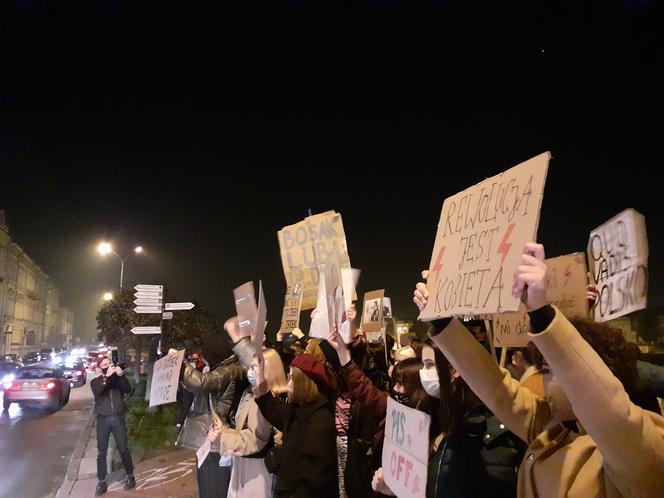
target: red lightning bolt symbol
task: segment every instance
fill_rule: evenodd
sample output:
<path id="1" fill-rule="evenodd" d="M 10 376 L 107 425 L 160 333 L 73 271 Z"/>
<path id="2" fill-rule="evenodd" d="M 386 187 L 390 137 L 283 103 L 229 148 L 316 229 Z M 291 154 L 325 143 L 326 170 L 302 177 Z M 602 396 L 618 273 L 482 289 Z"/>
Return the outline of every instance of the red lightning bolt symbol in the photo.
<path id="1" fill-rule="evenodd" d="M 512 242 L 507 242 L 515 226 L 515 223 L 511 223 L 508 227 L 506 232 L 498 248 L 497 253 L 502 254 L 501 266 L 503 264 L 504 260 L 512 246 Z"/>
<path id="2" fill-rule="evenodd" d="M 564 284 L 564 286 L 566 286 L 572 273 L 571 272 L 569 266 L 570 265 L 568 265 L 564 274 L 565 279 Z"/>
<path id="3" fill-rule="evenodd" d="M 441 261 L 445 251 L 445 247 L 444 246 L 440 248 L 438 255 L 436 259 L 436 263 L 434 265 L 432 269 L 432 272 L 439 272 L 442 266 L 442 265 Z"/>

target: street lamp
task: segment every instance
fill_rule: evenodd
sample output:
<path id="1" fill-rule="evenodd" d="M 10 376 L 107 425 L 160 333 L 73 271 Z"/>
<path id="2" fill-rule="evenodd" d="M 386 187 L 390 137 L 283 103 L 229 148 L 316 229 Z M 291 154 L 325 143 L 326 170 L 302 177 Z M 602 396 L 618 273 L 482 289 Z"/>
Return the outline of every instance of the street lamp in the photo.
<path id="1" fill-rule="evenodd" d="M 124 262 L 124 258 L 123 258 L 113 250 L 113 248 L 111 244 L 107 242 L 100 242 L 97 247 L 98 252 L 104 257 L 110 253 L 114 254 L 119 259 L 121 263 L 120 282 L 120 289 L 122 289 L 123 284 Z M 142 246 L 136 246 L 133 251 L 137 254 L 142 254 L 143 250 Z"/>
<path id="2" fill-rule="evenodd" d="M 103 300 L 107 302 L 112 300 L 113 298 L 113 294 L 109 292 L 107 292 L 103 294 Z"/>

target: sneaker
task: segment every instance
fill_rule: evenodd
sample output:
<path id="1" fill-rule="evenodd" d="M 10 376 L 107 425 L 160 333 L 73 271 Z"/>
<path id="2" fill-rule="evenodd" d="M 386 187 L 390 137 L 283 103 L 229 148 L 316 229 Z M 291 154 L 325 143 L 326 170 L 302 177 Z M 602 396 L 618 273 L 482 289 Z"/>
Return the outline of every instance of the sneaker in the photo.
<path id="1" fill-rule="evenodd" d="M 96 488 L 95 493 L 95 497 L 101 496 L 107 492 L 107 485 L 106 481 L 99 481 Z"/>
<path id="2" fill-rule="evenodd" d="M 131 474 L 126 476 L 124 488 L 125 490 L 129 490 L 135 488 L 136 484 L 136 482 L 133 474 Z"/>

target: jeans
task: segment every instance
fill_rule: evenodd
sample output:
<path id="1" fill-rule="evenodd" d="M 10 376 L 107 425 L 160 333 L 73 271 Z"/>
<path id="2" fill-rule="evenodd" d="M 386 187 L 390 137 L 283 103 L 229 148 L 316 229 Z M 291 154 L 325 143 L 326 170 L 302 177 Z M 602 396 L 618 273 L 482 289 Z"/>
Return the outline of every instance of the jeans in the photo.
<path id="1" fill-rule="evenodd" d="M 216 452 L 210 452 L 203 463 L 198 469 L 197 473 L 197 477 L 199 493 L 199 498 L 226 498 L 230 481 L 231 467 L 219 467 L 220 454 Z"/>
<path id="2" fill-rule="evenodd" d="M 98 451 L 97 462 L 97 475 L 99 480 L 105 480 L 107 472 L 107 460 L 106 462 L 110 434 L 113 434 L 125 470 L 127 474 L 133 474 L 133 462 L 128 448 L 126 428 L 123 415 L 118 415 L 108 416 L 98 415 L 96 420 L 97 442 Z"/>

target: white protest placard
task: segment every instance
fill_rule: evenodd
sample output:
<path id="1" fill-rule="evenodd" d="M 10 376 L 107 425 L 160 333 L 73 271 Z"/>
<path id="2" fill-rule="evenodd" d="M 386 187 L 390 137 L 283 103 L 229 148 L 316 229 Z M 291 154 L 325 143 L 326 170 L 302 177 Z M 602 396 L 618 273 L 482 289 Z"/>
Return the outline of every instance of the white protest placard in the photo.
<path id="1" fill-rule="evenodd" d="M 335 257 L 341 268 L 351 268 L 341 214 L 331 211 L 307 217 L 301 222 L 282 228 L 278 233 L 278 237 L 284 273 L 288 286 L 300 281 L 303 286 L 302 310 L 311 309 L 316 306 L 317 298 L 319 272 L 318 265 L 324 264 L 329 257 Z"/>
<path id="2" fill-rule="evenodd" d="M 321 268 L 321 275 L 319 279 L 319 287 L 317 299 L 317 303 L 311 315 L 311 320 L 309 333 L 309 337 L 314 337 L 322 339 L 328 339 L 330 331 L 329 325 L 325 279 Z"/>
<path id="3" fill-rule="evenodd" d="M 185 350 L 181 350 L 176 353 L 170 354 L 165 356 L 154 363 L 150 392 L 150 407 L 177 401 L 176 400 L 181 366 L 184 356 Z"/>
<path id="4" fill-rule="evenodd" d="M 249 281 L 234 289 L 233 294 L 234 294 L 235 306 L 240 328 L 240 335 L 244 337 L 253 337 L 255 332 L 255 325 L 257 309 L 253 282 Z"/>
<path id="5" fill-rule="evenodd" d="M 530 329 L 529 317 L 525 305 L 521 303 L 518 312 L 508 312 L 500 314 L 496 314 L 492 316 L 494 345 L 498 347 L 525 347 L 530 340 L 528 333 Z"/>
<path id="6" fill-rule="evenodd" d="M 425 321 L 456 315 L 479 315 L 517 311 L 520 299 L 512 295 L 513 274 L 521 259 L 521 252 L 526 242 L 535 241 L 539 219 L 539 215 L 550 154 L 546 152 L 446 199 L 443 205 L 429 268 L 428 287 L 430 295 L 427 305 L 418 318 Z"/>
<path id="7" fill-rule="evenodd" d="M 211 448 L 211 441 L 206 438 L 205 440 L 196 452 L 197 462 L 198 469 L 203 464 L 209 453 Z"/>
<path id="8" fill-rule="evenodd" d="M 356 291 L 357 284 L 362 270 L 351 268 L 341 268 L 341 272 L 343 285 L 343 292 L 345 304 L 345 310 L 349 309 L 352 304 Z"/>
<path id="9" fill-rule="evenodd" d="M 299 327 L 299 320 L 302 297 L 302 286 L 300 283 L 296 283 L 291 286 L 287 286 L 286 297 L 285 295 L 280 331 L 284 333 L 290 332 L 294 329 Z"/>
<path id="10" fill-rule="evenodd" d="M 644 215 L 631 208 L 623 211 L 591 232 L 588 244 L 588 259 L 591 275 L 597 286 L 599 295 L 598 302 L 594 309 L 594 319 L 600 323 L 647 307 L 648 269 L 648 244 Z"/>
<path id="11" fill-rule="evenodd" d="M 547 271 L 546 285 L 547 295 L 547 301 L 558 308 L 568 318 L 578 317 L 587 319 L 589 309 L 586 294 L 588 281 L 586 259 L 584 253 L 578 252 L 572 254 L 546 259 Z"/>
<path id="12" fill-rule="evenodd" d="M 392 398 L 388 398 L 385 425 L 385 436 L 382 457 L 382 464 L 385 482 L 395 495 L 401 498 L 424 498 L 426 491 L 428 457 L 429 449 L 429 436 L 430 416 L 422 411 L 407 407 L 396 402 Z"/>

